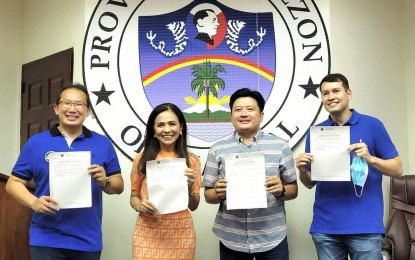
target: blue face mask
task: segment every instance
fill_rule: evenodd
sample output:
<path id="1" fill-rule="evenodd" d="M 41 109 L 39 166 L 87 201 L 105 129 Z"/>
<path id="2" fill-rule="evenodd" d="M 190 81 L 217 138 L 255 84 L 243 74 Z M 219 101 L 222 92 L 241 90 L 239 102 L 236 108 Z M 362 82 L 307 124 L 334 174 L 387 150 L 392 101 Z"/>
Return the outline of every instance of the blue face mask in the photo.
<path id="1" fill-rule="evenodd" d="M 368 166 L 366 161 L 361 157 L 359 157 L 354 154 L 353 153 L 353 158 L 351 168 L 351 175 L 354 186 L 355 192 L 358 197 L 361 197 L 363 192 L 363 188 L 365 184 L 368 174 Z M 360 186 L 361 190 L 360 195 L 358 193 L 356 189 L 356 186 Z"/>

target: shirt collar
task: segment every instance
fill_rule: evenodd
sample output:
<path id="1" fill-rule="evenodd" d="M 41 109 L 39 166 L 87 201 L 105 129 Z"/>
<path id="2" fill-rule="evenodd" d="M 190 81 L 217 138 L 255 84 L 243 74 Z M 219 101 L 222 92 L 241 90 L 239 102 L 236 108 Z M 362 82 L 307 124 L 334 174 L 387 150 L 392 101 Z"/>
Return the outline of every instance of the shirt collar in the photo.
<path id="1" fill-rule="evenodd" d="M 254 143 L 256 143 L 260 138 L 262 134 L 262 132 L 260 128 L 257 133 L 251 138 L 251 144 Z M 242 141 L 242 137 L 236 132 L 238 131 L 234 131 L 234 137 L 235 141 L 237 141 L 239 143 L 243 143 Z"/>
<path id="2" fill-rule="evenodd" d="M 62 135 L 62 134 L 58 128 L 59 124 L 54 124 L 50 129 L 50 133 L 52 137 L 56 137 L 57 136 Z M 91 138 L 92 136 L 92 134 L 90 130 L 84 126 L 82 126 L 83 132 L 80 136 L 80 137 Z"/>
<path id="3" fill-rule="evenodd" d="M 353 113 L 352 114 L 348 120 L 348 121 L 345 122 L 344 126 L 350 125 L 354 125 L 357 124 L 361 116 L 355 109 L 351 109 L 349 110 Z M 337 122 L 333 121 L 330 116 L 328 118 L 330 125 L 334 126 L 338 126 Z"/>

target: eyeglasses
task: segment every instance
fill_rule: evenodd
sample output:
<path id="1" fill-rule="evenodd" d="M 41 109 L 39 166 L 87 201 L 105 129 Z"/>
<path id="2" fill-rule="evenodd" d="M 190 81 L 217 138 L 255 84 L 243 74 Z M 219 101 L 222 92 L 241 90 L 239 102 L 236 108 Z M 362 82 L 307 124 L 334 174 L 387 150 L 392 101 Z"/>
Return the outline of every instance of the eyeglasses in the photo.
<path id="1" fill-rule="evenodd" d="M 64 101 L 59 101 L 59 103 L 62 107 L 66 109 L 70 109 L 73 104 L 75 108 L 75 109 L 80 110 L 81 110 L 87 107 L 87 104 L 86 104 L 82 102 L 78 102 Z"/>

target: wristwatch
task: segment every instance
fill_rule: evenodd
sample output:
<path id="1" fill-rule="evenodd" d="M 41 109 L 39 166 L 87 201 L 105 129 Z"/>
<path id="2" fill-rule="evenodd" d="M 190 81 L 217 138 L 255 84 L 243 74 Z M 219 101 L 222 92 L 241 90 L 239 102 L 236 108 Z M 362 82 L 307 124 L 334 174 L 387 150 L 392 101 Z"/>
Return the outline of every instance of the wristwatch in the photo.
<path id="1" fill-rule="evenodd" d="M 108 177 L 106 177 L 105 182 L 105 187 L 109 187 L 111 184 L 111 179 Z"/>
<path id="2" fill-rule="evenodd" d="M 284 185 L 283 188 L 280 194 L 277 198 L 277 199 L 280 198 L 284 197 L 285 195 L 285 190 L 286 192 L 285 187 Z"/>

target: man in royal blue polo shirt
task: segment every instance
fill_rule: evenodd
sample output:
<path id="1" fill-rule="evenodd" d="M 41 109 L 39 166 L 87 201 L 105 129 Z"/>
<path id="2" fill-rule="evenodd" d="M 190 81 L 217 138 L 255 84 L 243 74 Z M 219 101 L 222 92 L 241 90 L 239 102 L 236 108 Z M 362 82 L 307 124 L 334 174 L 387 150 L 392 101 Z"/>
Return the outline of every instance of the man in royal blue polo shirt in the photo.
<path id="1" fill-rule="evenodd" d="M 322 102 L 329 115 L 329 119 L 317 125 L 322 126 L 350 126 L 350 146 L 345 148 L 351 154 L 364 159 L 363 164 L 368 164 L 367 171 L 352 171 L 352 181 L 315 181 L 311 180 L 310 165 L 314 157 L 310 152 L 310 139 L 308 133 L 305 152 L 296 156 L 296 166 L 300 173 L 300 179 L 303 184 L 310 189 L 316 186 L 313 221 L 310 230 L 317 252 L 319 260 L 342 259 L 361 260 L 373 260 L 381 259 L 382 236 L 385 232 L 383 221 L 384 208 L 382 190 L 382 176 L 398 177 L 402 175 L 402 164 L 397 151 L 382 122 L 375 118 L 366 115 L 360 114 L 354 109 L 349 109 L 349 105 L 352 95 L 347 78 L 341 74 L 328 74 L 320 83 Z M 362 182 L 363 177 L 367 180 Z M 356 174 L 363 174 L 361 177 Z"/>
<path id="2" fill-rule="evenodd" d="M 34 210 L 30 231 L 30 248 L 32 260 L 72 259 L 83 260 L 89 259 L 93 260 L 100 259 L 102 247 L 102 191 L 108 194 L 120 194 L 124 190 L 124 185 L 120 167 L 114 148 L 108 138 L 90 130 L 83 126 L 83 122 L 90 112 L 91 106 L 87 90 L 82 84 L 72 84 L 62 88 L 56 100 L 54 110 L 59 119 L 59 123 L 48 130 L 31 137 L 24 146 L 14 167 L 6 187 L 7 191 L 22 204 Z M 91 164 L 87 170 L 91 177 L 92 207 L 60 209 L 58 200 L 50 196 L 49 167 L 49 155 L 54 152 L 73 152 L 77 151 L 91 151 Z M 33 195 L 26 186 L 33 177 L 37 189 Z M 73 187 L 76 191 L 79 187 Z"/>

